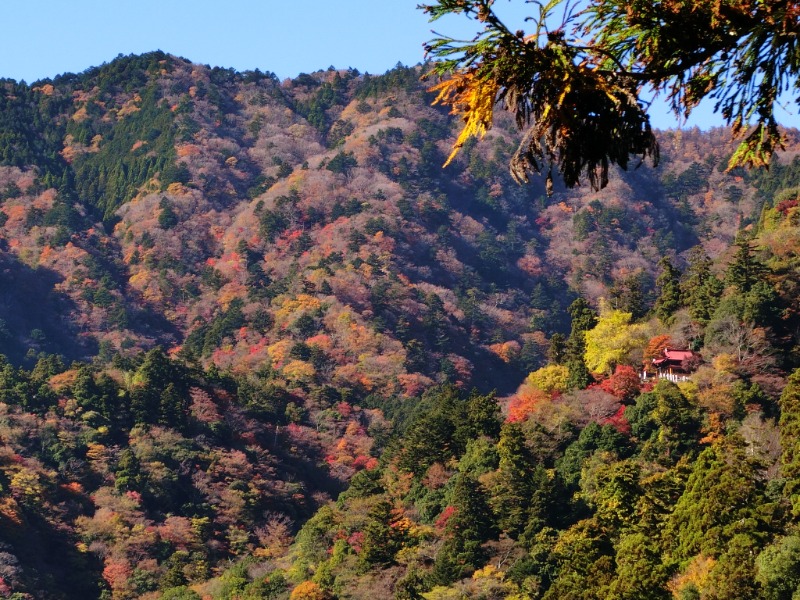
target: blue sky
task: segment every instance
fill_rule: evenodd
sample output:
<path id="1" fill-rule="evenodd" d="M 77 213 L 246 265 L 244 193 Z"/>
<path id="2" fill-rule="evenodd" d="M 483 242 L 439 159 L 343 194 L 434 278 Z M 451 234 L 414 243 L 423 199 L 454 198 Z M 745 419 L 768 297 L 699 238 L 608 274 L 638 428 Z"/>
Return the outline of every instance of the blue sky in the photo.
<path id="1" fill-rule="evenodd" d="M 0 0 L 0 21 L 4 25 L 0 43 L 0 76 L 29 82 L 67 72 L 78 72 L 111 60 L 119 54 L 140 53 L 159 49 L 200 63 L 243 70 L 259 68 L 284 78 L 333 66 L 340 68 L 353 67 L 362 72 L 383 73 L 399 62 L 410 66 L 424 60 L 422 44 L 431 37 L 431 28 L 455 36 L 470 36 L 476 27 L 461 17 L 431 23 L 416 6 L 421 0 L 21 0 Z M 532 8 L 521 0 L 498 1 L 496 5 L 513 28 L 524 28 L 524 10 Z M 703 127 L 722 124 L 708 107 L 700 107 L 686 125 Z M 650 111 L 654 126 L 661 128 L 677 127 L 679 122 L 661 105 Z M 787 125 L 800 126 L 795 106 L 794 115 L 778 116 Z"/>
<path id="2" fill-rule="evenodd" d="M 242 70 L 258 68 L 286 77 L 334 66 L 356 68 L 363 72 L 383 73 L 397 63 L 416 64 L 423 59 L 422 43 L 430 37 L 431 26 L 422 12 L 416 9 L 416 0 L 72 0 L 1 0 L 0 15 L 5 30 L 0 40 L 0 76 L 31 81 L 69 71 L 79 72 L 120 55 L 160 49 L 202 63 Z"/>

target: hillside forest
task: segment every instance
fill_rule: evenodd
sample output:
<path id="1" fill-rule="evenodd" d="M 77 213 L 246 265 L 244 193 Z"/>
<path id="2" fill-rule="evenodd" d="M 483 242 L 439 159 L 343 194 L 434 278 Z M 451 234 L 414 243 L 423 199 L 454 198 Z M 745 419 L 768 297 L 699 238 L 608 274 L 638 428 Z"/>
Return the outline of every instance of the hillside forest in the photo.
<path id="1" fill-rule="evenodd" d="M 800 598 L 800 131 L 784 130 L 785 147 L 764 170 L 725 169 L 735 146 L 726 129 L 660 131 L 661 163 L 613 173 L 604 190 L 515 183 L 506 168 L 519 140 L 513 120 L 500 115 L 483 141 L 468 141 L 449 166 L 442 168 L 460 125 L 419 79 L 426 67 L 397 67 L 380 76 L 334 68 L 281 81 L 271 73 L 214 68 L 156 51 L 31 84 L 0 80 L 0 599 L 320 600 L 593 599 L 785 599 Z M 670 378 L 653 365 L 672 351 L 683 351 Z"/>

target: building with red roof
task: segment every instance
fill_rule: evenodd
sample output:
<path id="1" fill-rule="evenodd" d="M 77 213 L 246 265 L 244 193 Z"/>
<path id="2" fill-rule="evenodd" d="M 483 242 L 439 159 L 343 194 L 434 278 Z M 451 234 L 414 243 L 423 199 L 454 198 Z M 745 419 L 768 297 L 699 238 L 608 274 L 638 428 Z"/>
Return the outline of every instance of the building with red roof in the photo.
<path id="1" fill-rule="evenodd" d="M 659 376 L 666 375 L 687 375 L 695 371 L 700 360 L 700 356 L 691 350 L 678 350 L 670 348 L 664 348 L 662 357 L 653 358 L 652 362 L 657 371 Z"/>

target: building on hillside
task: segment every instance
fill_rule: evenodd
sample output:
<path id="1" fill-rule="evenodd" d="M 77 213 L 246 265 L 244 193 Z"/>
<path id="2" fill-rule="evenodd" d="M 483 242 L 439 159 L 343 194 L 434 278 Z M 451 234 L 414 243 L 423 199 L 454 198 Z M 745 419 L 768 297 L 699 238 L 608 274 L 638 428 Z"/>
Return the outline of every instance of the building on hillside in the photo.
<path id="1" fill-rule="evenodd" d="M 665 348 L 661 357 L 651 359 L 656 372 L 656 377 L 660 378 L 663 377 L 675 381 L 686 380 L 690 374 L 696 370 L 701 361 L 701 357 L 696 353 L 690 350 L 678 350 L 670 348 Z"/>

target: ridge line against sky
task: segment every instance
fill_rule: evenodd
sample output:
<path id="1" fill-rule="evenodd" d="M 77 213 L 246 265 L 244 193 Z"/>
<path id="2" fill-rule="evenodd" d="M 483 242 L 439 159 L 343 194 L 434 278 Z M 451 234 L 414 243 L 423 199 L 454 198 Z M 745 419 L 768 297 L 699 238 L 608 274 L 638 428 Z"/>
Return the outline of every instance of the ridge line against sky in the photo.
<path id="1" fill-rule="evenodd" d="M 0 77 L 31 82 L 69 72 L 78 73 L 123 55 L 160 50 L 198 63 L 228 68 L 274 72 L 281 79 L 328 68 L 354 68 L 363 73 L 382 74 L 397 64 L 414 65 L 424 61 L 423 43 L 432 37 L 431 29 L 454 36 L 471 37 L 480 26 L 463 18 L 443 19 L 432 24 L 421 10 L 415 8 L 420 0 L 232 0 L 123 0 L 112 2 L 105 0 L 2 0 L 0 15 L 5 26 L 0 41 Z M 513 28 L 526 28 L 524 18 L 534 8 L 521 0 L 498 0 L 496 7 Z M 724 124 L 709 104 L 700 106 L 683 126 L 707 128 Z M 682 125 L 663 103 L 658 103 L 650 109 L 653 126 L 661 129 L 674 128 Z M 789 111 L 778 109 L 778 118 L 784 125 L 800 127 L 796 106 Z"/>

